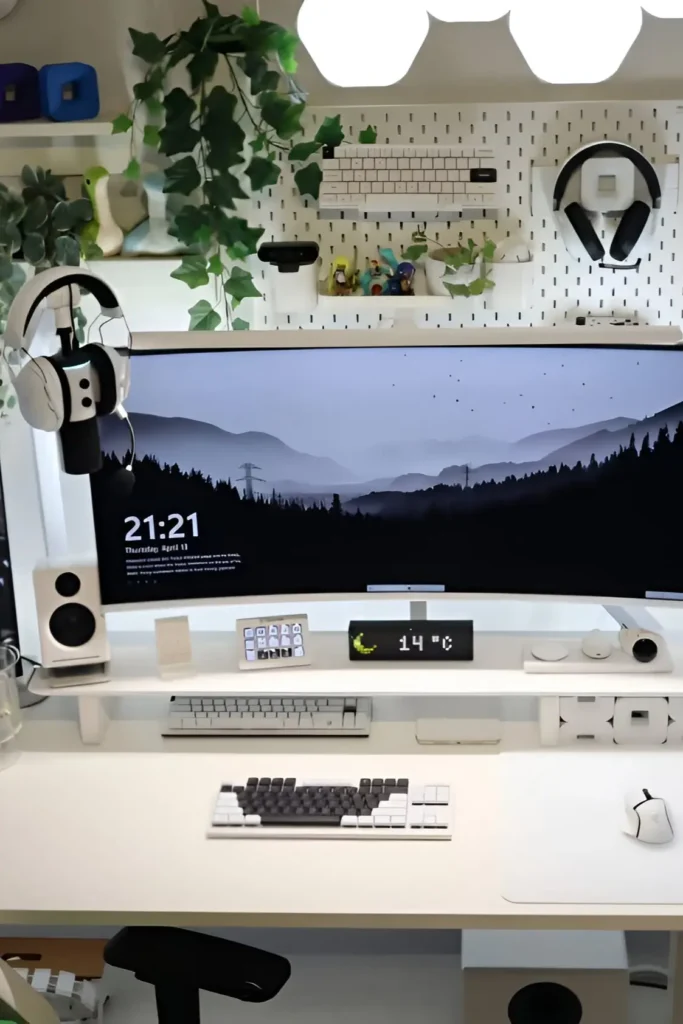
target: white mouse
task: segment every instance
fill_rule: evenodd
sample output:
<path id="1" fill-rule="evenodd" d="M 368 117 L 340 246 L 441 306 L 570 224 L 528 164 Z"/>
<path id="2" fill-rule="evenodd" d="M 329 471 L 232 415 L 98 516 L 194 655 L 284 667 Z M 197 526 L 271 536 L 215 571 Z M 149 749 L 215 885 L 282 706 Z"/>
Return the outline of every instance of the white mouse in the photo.
<path id="1" fill-rule="evenodd" d="M 661 798 L 653 797 L 647 789 L 639 789 L 626 798 L 627 834 L 644 843 L 660 845 L 671 842 L 674 837 L 674 833 L 665 800 Z"/>
<path id="2" fill-rule="evenodd" d="M 595 660 L 604 660 L 610 657 L 615 649 L 608 635 L 599 630 L 594 630 L 586 636 L 582 642 L 582 653 L 588 657 Z"/>

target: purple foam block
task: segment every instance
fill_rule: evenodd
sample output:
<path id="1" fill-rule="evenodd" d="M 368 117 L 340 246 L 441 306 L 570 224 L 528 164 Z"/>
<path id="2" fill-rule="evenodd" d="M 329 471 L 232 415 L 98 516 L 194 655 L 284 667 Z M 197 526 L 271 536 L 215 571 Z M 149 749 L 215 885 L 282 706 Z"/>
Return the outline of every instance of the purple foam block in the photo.
<path id="1" fill-rule="evenodd" d="M 39 78 L 37 69 L 30 65 L 22 63 L 13 63 L 9 64 L 0 64 L 0 123 L 5 123 L 36 119 L 41 116 Z"/>

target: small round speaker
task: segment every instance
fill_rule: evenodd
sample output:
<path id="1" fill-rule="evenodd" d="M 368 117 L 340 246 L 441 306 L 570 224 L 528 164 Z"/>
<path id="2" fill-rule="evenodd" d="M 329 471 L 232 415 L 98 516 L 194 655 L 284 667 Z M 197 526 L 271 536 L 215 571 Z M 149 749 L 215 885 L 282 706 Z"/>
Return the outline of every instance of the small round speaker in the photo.
<path id="1" fill-rule="evenodd" d="M 583 1016 L 583 1009 L 580 1001 L 574 992 L 559 983 L 543 982 L 528 985 L 516 992 L 508 1006 L 508 1017 L 511 1024 L 545 1024 L 549 1022 L 556 1024 L 580 1024 Z"/>
<path id="2" fill-rule="evenodd" d="M 55 584 L 55 589 L 59 595 L 66 598 L 70 598 L 76 595 L 81 588 L 81 582 L 78 576 L 72 572 L 65 572 L 56 577 Z"/>
<path id="3" fill-rule="evenodd" d="M 81 604 L 72 602 L 59 606 L 49 618 L 49 631 L 55 641 L 64 646 L 76 648 L 88 643 L 95 634 L 97 626 L 95 617 L 89 608 Z"/>

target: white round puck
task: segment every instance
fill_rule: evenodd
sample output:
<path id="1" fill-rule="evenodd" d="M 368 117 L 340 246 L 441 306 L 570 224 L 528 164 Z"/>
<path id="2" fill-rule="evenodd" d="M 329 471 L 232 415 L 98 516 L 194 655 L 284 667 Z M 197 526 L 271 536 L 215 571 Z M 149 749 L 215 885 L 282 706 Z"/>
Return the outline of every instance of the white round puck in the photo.
<path id="1" fill-rule="evenodd" d="M 564 645 L 558 642 L 542 642 L 534 645 L 531 649 L 532 656 L 537 660 L 544 662 L 558 662 L 566 659 L 569 655 L 569 649 Z"/>

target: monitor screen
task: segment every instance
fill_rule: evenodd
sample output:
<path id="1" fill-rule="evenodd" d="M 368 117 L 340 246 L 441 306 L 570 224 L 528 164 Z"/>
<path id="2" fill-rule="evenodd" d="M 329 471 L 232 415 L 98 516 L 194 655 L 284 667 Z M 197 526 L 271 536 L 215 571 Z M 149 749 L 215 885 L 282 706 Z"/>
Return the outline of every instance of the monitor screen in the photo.
<path id="1" fill-rule="evenodd" d="M 112 416 L 101 422 L 105 467 L 92 481 L 102 596 L 105 604 L 259 596 L 358 593 L 409 586 L 426 592 L 603 596 L 629 598 L 680 596 L 683 591 L 683 552 L 679 519 L 683 455 L 683 351 L 673 349 L 437 347 L 341 347 L 238 350 L 147 355 L 134 358 L 128 406 L 137 439 L 136 484 L 128 497 L 113 485 L 129 442 L 125 425 Z"/>

